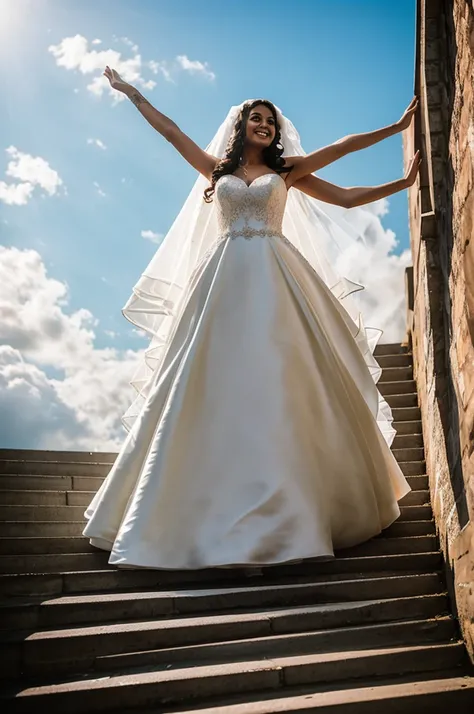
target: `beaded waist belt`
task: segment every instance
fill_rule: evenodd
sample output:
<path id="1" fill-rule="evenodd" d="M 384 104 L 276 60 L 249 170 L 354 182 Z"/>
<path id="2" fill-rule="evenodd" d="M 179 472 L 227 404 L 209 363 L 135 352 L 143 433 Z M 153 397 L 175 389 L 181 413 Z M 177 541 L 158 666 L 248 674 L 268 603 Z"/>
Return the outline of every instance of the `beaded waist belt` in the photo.
<path id="1" fill-rule="evenodd" d="M 241 229 L 235 229 L 224 233 L 221 238 L 224 239 L 228 238 L 233 239 L 240 237 L 244 237 L 245 239 L 249 239 L 255 237 L 279 237 L 284 238 L 283 234 L 279 231 L 275 229 L 264 229 L 266 228 L 257 229 L 246 226 Z"/>

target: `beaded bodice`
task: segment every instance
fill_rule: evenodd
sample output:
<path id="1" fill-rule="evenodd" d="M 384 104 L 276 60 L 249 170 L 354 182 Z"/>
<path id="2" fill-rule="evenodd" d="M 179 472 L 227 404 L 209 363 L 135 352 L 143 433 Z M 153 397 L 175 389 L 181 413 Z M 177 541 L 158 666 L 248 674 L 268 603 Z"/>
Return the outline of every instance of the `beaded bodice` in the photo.
<path id="1" fill-rule="evenodd" d="M 248 238 L 255 236 L 280 235 L 287 196 L 287 190 L 283 178 L 276 173 L 269 173 L 257 178 L 248 187 L 243 179 L 232 175 L 226 175 L 220 178 L 216 185 L 215 197 L 219 230 L 220 235 L 241 236 Z"/>

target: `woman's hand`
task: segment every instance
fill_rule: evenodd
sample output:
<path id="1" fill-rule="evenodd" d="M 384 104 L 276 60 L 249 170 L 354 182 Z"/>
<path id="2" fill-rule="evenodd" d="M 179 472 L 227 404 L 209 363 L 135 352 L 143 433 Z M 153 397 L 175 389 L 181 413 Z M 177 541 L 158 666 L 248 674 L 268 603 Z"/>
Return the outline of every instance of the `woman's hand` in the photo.
<path id="1" fill-rule="evenodd" d="M 420 152 L 419 149 L 411 160 L 404 177 L 404 182 L 407 188 L 413 185 L 415 181 L 421 164 Z"/>
<path id="2" fill-rule="evenodd" d="M 400 132 L 409 126 L 418 107 L 418 99 L 416 95 L 412 100 L 399 121 L 377 130 L 359 134 L 348 135 L 337 141 L 305 156 L 286 157 L 287 164 L 293 167 L 288 179 L 288 186 L 295 184 L 298 180 L 313 173 L 350 153 L 364 149 Z"/>
<path id="3" fill-rule="evenodd" d="M 410 124 L 414 115 L 417 110 L 418 106 L 418 98 L 416 95 L 412 100 L 404 113 L 398 122 L 395 123 L 399 131 L 402 131 L 407 128 Z"/>
<path id="4" fill-rule="evenodd" d="M 128 83 L 124 80 L 122 78 L 116 70 L 112 69 L 107 65 L 103 74 L 109 81 L 112 88 L 125 94 L 129 95 L 134 89 L 132 85 Z"/>

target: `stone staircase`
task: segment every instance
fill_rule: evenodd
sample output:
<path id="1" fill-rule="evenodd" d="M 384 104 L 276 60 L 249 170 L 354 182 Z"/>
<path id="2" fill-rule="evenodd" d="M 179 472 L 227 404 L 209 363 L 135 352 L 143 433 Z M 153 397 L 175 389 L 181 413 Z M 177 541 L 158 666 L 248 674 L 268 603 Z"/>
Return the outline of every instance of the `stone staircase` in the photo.
<path id="1" fill-rule="evenodd" d="M 107 564 L 107 554 L 94 550 L 82 536 L 84 509 L 112 465 L 115 454 L 0 450 L 0 609 L 2 617 L 0 674 L 5 679 L 0 701 L 2 712 L 88 713 L 93 712 L 192 712 L 244 714 L 315 711 L 321 714 L 390 714 L 445 714 L 451 706 L 459 714 L 474 712 L 474 679 L 449 603 L 442 573 L 442 562 L 430 506 L 419 411 L 410 354 L 398 345 L 381 345 L 375 352 L 384 372 L 379 387 L 393 408 L 398 433 L 392 447 L 413 489 L 403 501 L 401 518 L 379 537 L 342 553 L 332 562 L 311 562 L 262 569 L 251 576 L 249 571 L 228 569 L 181 573 L 146 570 L 117 570 Z"/>

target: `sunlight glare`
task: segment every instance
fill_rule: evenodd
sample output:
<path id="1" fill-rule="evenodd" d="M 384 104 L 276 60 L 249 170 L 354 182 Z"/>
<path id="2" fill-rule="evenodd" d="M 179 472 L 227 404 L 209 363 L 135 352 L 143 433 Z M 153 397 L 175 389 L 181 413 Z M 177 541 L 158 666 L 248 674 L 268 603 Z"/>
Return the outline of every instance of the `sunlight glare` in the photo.
<path id="1" fill-rule="evenodd" d="M 24 27 L 26 19 L 29 13 L 30 7 L 29 0 L 0 0 L 0 41 L 2 45 L 13 43 L 18 37 L 22 27 Z"/>

